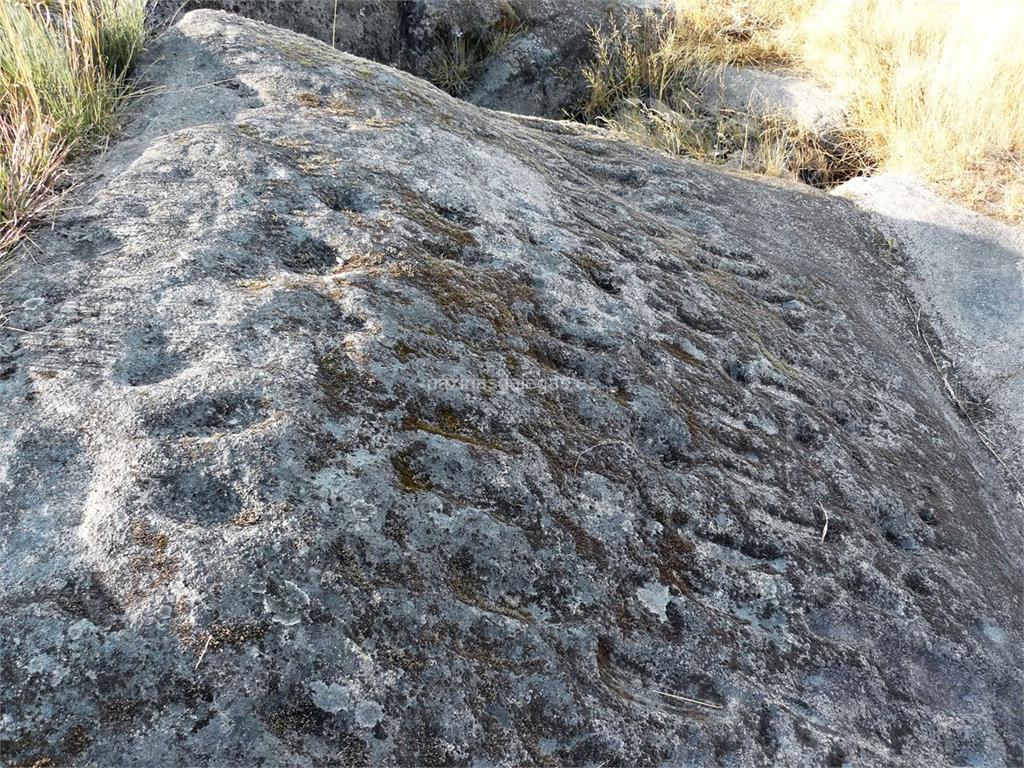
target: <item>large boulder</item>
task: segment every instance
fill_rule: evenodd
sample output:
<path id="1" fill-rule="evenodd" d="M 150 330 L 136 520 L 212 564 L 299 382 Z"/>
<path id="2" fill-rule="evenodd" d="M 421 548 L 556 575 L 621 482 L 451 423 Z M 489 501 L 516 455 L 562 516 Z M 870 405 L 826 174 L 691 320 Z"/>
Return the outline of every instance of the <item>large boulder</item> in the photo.
<path id="1" fill-rule="evenodd" d="M 755 181 L 647 151 L 590 128 L 490 112 L 449 97 L 421 80 L 283 30 L 219 12 L 191 12 L 152 46 L 131 121 L 50 231 L 38 232 L 0 288 L 0 474 L 3 758 L 13 763 L 145 766 L 356 765 L 1020 764 L 1022 522 L 1008 478 L 950 402 L 918 334 L 921 325 L 884 258 L 887 244 L 851 203 L 793 185 Z"/>
<path id="2" fill-rule="evenodd" d="M 600 26 L 610 14 L 638 4 L 636 0 L 535 0 L 291 0 L 155 0 L 147 7 L 151 23 L 158 29 L 193 8 L 220 8 L 311 36 L 340 50 L 395 66 L 441 84 L 460 97 L 480 106 L 536 116 L 559 117 L 578 108 L 585 91 L 580 62 L 590 57 L 591 28 Z"/>

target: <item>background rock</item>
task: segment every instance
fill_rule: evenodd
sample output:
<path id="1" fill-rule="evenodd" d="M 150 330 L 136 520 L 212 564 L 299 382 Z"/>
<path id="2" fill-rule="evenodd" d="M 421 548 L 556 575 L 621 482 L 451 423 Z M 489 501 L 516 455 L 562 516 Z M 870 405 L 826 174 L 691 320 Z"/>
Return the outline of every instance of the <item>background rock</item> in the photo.
<path id="1" fill-rule="evenodd" d="M 589 128 L 478 110 L 411 76 L 254 21 L 208 11 L 190 13 L 152 47 L 132 121 L 51 231 L 41 232 L 0 289 L 0 468 L 3 752 L 17 765 L 42 760 L 84 765 L 567 764 L 1010 764 L 1021 763 L 1021 518 L 1001 470 L 948 401 L 876 230 L 849 202 L 790 185 L 753 181 L 644 150 Z"/>
<path id="2" fill-rule="evenodd" d="M 306 34 L 344 51 L 392 65 L 432 80 L 443 58 L 453 56 L 460 45 L 479 61 L 468 88 L 457 94 L 476 105 L 524 114 L 558 118 L 578 105 L 584 88 L 579 62 L 588 55 L 590 38 L 589 27 L 602 24 L 611 10 L 633 3 L 616 0 L 579 0 L 568 5 L 562 0 L 350 0 L 298 0 L 292 3 L 267 0 L 156 0 L 149 12 L 153 25 L 160 27 L 194 8 L 218 8 Z"/>
<path id="3" fill-rule="evenodd" d="M 284 2 L 278 0 L 156 0 L 149 5 L 147 12 L 152 26 L 161 29 L 173 23 L 192 10 L 200 8 L 221 9 L 301 33 L 330 44 L 359 56 L 390 62 L 396 62 L 402 48 L 402 36 L 403 28 L 415 7 L 413 3 L 388 0 L 295 0 Z"/>
<path id="4" fill-rule="evenodd" d="M 701 95 L 709 108 L 759 116 L 779 114 L 825 139 L 841 129 L 844 123 L 845 104 L 830 91 L 805 78 L 790 73 L 769 71 L 735 66 L 722 66 L 702 84 Z"/>

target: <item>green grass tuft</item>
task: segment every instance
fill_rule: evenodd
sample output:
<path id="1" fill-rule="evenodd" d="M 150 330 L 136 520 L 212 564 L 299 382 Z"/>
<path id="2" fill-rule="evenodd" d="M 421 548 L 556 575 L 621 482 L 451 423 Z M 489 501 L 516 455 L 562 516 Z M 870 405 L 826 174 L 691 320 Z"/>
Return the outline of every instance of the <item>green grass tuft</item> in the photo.
<path id="1" fill-rule="evenodd" d="M 437 33 L 437 49 L 428 66 L 427 76 L 430 81 L 450 94 L 456 96 L 463 96 L 470 91 L 475 81 L 490 58 L 501 52 L 522 29 L 522 25 L 511 10 L 503 13 L 493 27 L 481 36 L 470 34 L 455 28 L 448 28 Z"/>
<path id="2" fill-rule="evenodd" d="M 50 211 L 67 179 L 66 160 L 91 148 L 113 129 L 126 91 L 125 78 L 145 39 L 145 0 L 52 0 L 48 3 L 35 3 L 24 0 L 0 0 L 0 258 L 9 254 L 29 226 Z"/>

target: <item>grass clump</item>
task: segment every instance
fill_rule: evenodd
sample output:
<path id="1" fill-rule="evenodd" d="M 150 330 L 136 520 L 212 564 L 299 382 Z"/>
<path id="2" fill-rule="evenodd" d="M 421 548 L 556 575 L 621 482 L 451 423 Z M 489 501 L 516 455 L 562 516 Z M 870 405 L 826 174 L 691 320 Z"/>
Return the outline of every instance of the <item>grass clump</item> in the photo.
<path id="1" fill-rule="evenodd" d="M 144 42 L 145 0 L 51 0 L 47 3 L 24 0 L 0 0 L 0 258 L 9 253 L 30 225 L 48 212 L 66 179 L 65 163 L 70 157 L 92 147 L 114 127 L 119 106 L 125 94 L 125 77 Z"/>
<path id="2" fill-rule="evenodd" d="M 629 10 L 618 18 L 612 17 L 603 29 L 592 29 L 592 61 L 583 67 L 582 73 L 587 85 L 587 96 L 581 108 L 584 118 L 607 118 L 624 106 L 665 102 L 668 98 L 678 98 L 699 73 L 700 60 L 691 51 L 675 48 L 671 43 L 674 32 L 674 17 L 671 13 L 661 14 L 650 8 L 641 11 Z"/>
<path id="3" fill-rule="evenodd" d="M 764 172 L 813 176 L 824 184 L 876 168 L 916 172 L 966 203 L 1015 222 L 1024 218 L 1024 29 L 1024 5 L 1017 0 L 979 0 L 974 4 L 953 0 L 677 0 L 658 11 L 629 12 L 593 33 L 592 60 L 583 70 L 589 94 L 580 111 L 585 119 L 604 121 L 655 146 L 704 159 L 723 160 L 742 150 L 740 165 Z M 702 87 L 725 65 L 785 68 L 815 78 L 846 104 L 845 124 L 826 141 L 779 114 L 714 115 L 701 102 Z"/>
<path id="4" fill-rule="evenodd" d="M 468 92 L 490 58 L 500 53 L 521 30 L 522 26 L 517 17 L 510 9 L 505 9 L 495 24 L 481 36 L 465 32 L 455 25 L 438 32 L 437 51 L 428 64 L 427 76 L 430 81 L 453 96 L 463 96 Z"/>
<path id="5" fill-rule="evenodd" d="M 660 9 L 629 10 L 611 19 L 603 29 L 592 29 L 592 60 L 582 71 L 588 86 L 588 97 L 583 106 L 584 115 L 607 114 L 622 98 L 649 98 L 665 101 L 680 89 L 700 85 L 722 64 L 780 66 L 790 63 L 792 57 L 781 31 L 784 22 L 796 13 L 802 19 L 814 0 L 678 0 L 674 3 L 665 2 Z"/>
<path id="6" fill-rule="evenodd" d="M 1017 221 L 1024 220 L 1024 5 L 1017 0 L 978 0 L 970 3 L 948 0 L 834 0 L 816 3 L 812 11 L 790 25 L 789 39 L 795 64 L 816 75 L 846 102 L 850 122 L 860 130 L 869 149 L 886 167 L 918 173 L 977 208 Z"/>
<path id="7" fill-rule="evenodd" d="M 611 117 L 598 117 L 596 121 L 640 143 L 670 153 L 694 158 L 702 162 L 728 165 L 738 170 L 780 178 L 794 178 L 818 188 L 829 188 L 860 174 L 871 163 L 859 145 L 842 132 L 833 132 L 826 136 L 808 128 L 780 110 L 761 112 L 706 108 L 697 101 L 676 98 L 666 103 L 658 102 L 650 105 L 638 100 L 626 101 Z"/>
<path id="8" fill-rule="evenodd" d="M 766 39 L 756 42 L 763 25 L 759 22 L 750 30 L 741 25 L 731 32 L 695 26 L 679 9 L 660 12 L 649 9 L 628 11 L 599 30 L 593 30 L 593 59 L 582 71 L 589 88 L 581 110 L 582 118 L 603 124 L 650 147 L 712 163 L 726 163 L 743 170 L 776 176 L 794 176 L 818 186 L 828 186 L 855 174 L 857 165 L 866 162 L 842 134 L 825 139 L 779 110 L 753 109 L 739 110 L 725 109 L 706 103 L 704 89 L 715 80 L 721 63 L 745 61 L 754 54 L 743 50 L 741 39 L 756 47 L 758 54 L 778 60 L 781 54 Z M 703 22 L 707 20 L 707 3 L 699 3 Z"/>

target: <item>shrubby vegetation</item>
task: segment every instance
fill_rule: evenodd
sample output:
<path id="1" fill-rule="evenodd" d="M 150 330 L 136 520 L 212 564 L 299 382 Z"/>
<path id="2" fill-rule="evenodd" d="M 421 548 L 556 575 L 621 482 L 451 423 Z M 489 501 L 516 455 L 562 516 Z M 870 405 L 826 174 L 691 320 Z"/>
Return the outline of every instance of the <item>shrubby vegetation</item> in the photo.
<path id="1" fill-rule="evenodd" d="M 435 39 L 436 48 L 428 67 L 427 77 L 430 81 L 450 94 L 459 97 L 465 96 L 489 59 L 501 52 L 523 27 L 511 7 L 506 7 L 495 25 L 482 36 L 467 33 L 461 29 L 449 27 L 437 31 Z"/>
<path id="2" fill-rule="evenodd" d="M 973 4 L 950 0 L 678 0 L 664 11 L 631 12 L 594 32 L 592 63 L 584 70 L 590 88 L 582 116 L 607 123 L 658 147 L 712 161 L 741 152 L 741 166 L 772 174 L 810 173 L 824 184 L 879 167 L 917 172 L 973 206 L 1018 222 L 1024 215 L 1024 66 L 1024 5 L 1015 0 L 979 0 Z M 720 66 L 733 64 L 794 70 L 821 82 L 846 104 L 845 125 L 826 143 L 782 117 L 713 112 L 705 108 L 697 94 Z"/>

